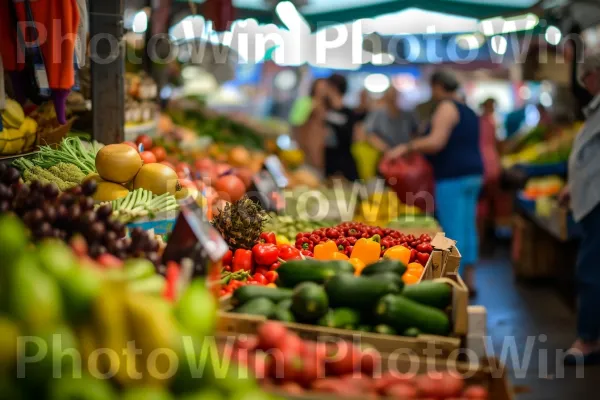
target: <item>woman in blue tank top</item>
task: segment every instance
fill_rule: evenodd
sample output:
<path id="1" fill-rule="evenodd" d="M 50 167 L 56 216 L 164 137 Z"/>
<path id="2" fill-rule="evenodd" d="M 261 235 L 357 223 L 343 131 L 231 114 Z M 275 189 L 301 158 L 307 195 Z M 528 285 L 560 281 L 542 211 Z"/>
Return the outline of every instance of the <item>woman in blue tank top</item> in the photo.
<path id="1" fill-rule="evenodd" d="M 475 278 L 473 268 L 477 261 L 479 244 L 476 223 L 477 202 L 482 183 L 483 167 L 479 143 L 479 118 L 475 112 L 459 100 L 457 94 L 459 83 L 453 74 L 447 71 L 437 71 L 431 78 L 432 96 L 438 103 L 426 136 L 398 146 L 388 152 L 385 158 L 396 158 L 413 151 L 421 152 L 427 155 L 433 167 L 435 179 L 435 195 L 436 214 L 447 236 L 457 241 L 462 255 L 461 274 L 474 295 Z"/>

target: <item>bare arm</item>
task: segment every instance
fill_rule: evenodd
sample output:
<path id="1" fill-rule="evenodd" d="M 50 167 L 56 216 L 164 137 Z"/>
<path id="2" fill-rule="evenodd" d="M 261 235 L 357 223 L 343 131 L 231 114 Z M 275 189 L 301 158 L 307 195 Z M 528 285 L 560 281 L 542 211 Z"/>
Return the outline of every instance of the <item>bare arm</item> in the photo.
<path id="1" fill-rule="evenodd" d="M 385 152 L 389 150 L 389 146 L 380 138 L 374 134 L 368 134 L 367 136 L 367 140 L 370 145 L 381 152 Z"/>
<path id="2" fill-rule="evenodd" d="M 429 135 L 416 139 L 410 143 L 411 150 L 417 151 L 427 154 L 434 154 L 440 152 L 446 145 L 453 129 L 459 121 L 459 114 L 455 105 L 451 102 L 447 101 L 439 105 L 432 118 L 431 131 Z"/>

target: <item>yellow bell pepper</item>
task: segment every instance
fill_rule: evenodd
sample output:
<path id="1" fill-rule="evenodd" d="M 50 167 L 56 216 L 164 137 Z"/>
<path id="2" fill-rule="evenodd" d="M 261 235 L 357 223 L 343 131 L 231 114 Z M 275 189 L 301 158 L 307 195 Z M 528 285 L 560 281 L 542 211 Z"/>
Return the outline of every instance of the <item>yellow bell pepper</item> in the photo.
<path id="1" fill-rule="evenodd" d="M 336 252 L 334 253 L 333 254 L 331 260 L 335 260 L 348 261 L 349 259 L 349 257 L 344 254 L 340 252 Z"/>
<path id="2" fill-rule="evenodd" d="M 286 237 L 282 235 L 276 235 L 276 239 L 277 245 L 286 244 L 291 244 L 290 240 Z"/>
<path id="3" fill-rule="evenodd" d="M 384 258 L 400 261 L 405 265 L 409 265 L 411 254 L 411 250 L 403 246 L 395 246 L 388 249 L 384 254 Z"/>
<path id="4" fill-rule="evenodd" d="M 350 258 L 349 262 L 353 265 L 355 272 L 355 276 L 360 276 L 362 273 L 362 271 L 366 266 L 364 262 L 357 258 Z"/>
<path id="5" fill-rule="evenodd" d="M 364 238 L 358 240 L 354 246 L 352 253 L 350 258 L 357 258 L 367 265 L 371 264 L 379 260 L 381 252 L 380 237 L 379 235 L 374 235 L 373 237 L 368 239 Z"/>
<path id="6" fill-rule="evenodd" d="M 327 241 L 327 242 L 319 244 L 314 247 L 314 258 L 318 260 L 332 260 L 335 253 L 339 253 L 337 246 L 334 241 Z"/>

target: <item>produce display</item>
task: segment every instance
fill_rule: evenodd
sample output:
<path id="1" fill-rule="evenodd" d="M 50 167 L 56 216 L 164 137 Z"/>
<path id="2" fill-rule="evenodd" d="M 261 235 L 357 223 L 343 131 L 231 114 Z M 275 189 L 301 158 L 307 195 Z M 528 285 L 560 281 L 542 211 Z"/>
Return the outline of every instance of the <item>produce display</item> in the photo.
<path id="1" fill-rule="evenodd" d="M 1 110 L 1 116 L 2 122 L 0 132 L 0 155 L 10 155 L 22 153 L 33 149 L 37 138 L 36 133 L 38 129 L 38 124 L 34 119 L 27 117 L 19 103 L 11 99 L 6 99 L 5 110 Z"/>
<path id="2" fill-rule="evenodd" d="M 113 218 L 126 223 L 133 221 L 139 218 L 151 217 L 162 212 L 174 211 L 178 209 L 177 199 L 169 193 L 164 193 L 161 195 L 155 195 L 150 191 L 143 189 L 138 189 L 128 193 L 125 197 L 114 200 L 109 203 L 101 203 L 101 205 L 106 204 L 110 204 L 113 212 Z"/>
<path id="3" fill-rule="evenodd" d="M 86 175 L 96 172 L 95 159 L 100 147 L 96 142 L 86 145 L 77 137 L 67 137 L 60 142 L 57 147 L 47 146 L 40 146 L 39 151 L 31 160 L 33 164 L 42 168 L 47 169 L 60 163 L 74 164 Z"/>
<path id="4" fill-rule="evenodd" d="M 287 241 L 291 242 L 295 241 L 296 236 L 300 233 L 316 230 L 316 229 L 330 227 L 336 225 L 335 221 L 331 221 L 325 220 L 321 221 L 303 220 L 286 215 L 278 215 L 274 213 L 270 213 L 270 218 L 264 228 L 266 231 L 275 232 L 281 237 L 287 239 Z M 278 243 L 282 242 L 278 238 Z"/>
<path id="5" fill-rule="evenodd" d="M 213 362 L 218 350 L 215 346 L 205 346 L 205 337 L 213 333 L 216 320 L 216 301 L 203 280 L 193 280 L 174 304 L 129 282 L 149 273 L 150 267 L 141 263 L 124 267 L 125 281 L 121 277 L 79 259 L 61 242 L 43 241 L 37 247 L 28 243 L 26 228 L 14 216 L 1 216 L 0 221 L 0 239 L 4 245 L 0 248 L 3 265 L 0 281 L 4 302 L 0 325 L 2 341 L 0 356 L 2 399 L 88 399 L 92 400 L 191 399 L 246 399 L 267 400 L 275 397 L 261 391 L 256 381 L 244 372 L 247 367 L 228 362 L 225 369 L 217 369 Z M 171 354 L 179 361 L 173 374 L 164 374 L 170 368 L 171 357 L 156 357 L 157 354 Z M 17 368 L 24 368 L 26 379 L 17 379 Z M 18 343 L 19 337 L 31 338 L 22 348 Z M 80 355 L 79 364 L 73 354 Z M 199 364 L 202 372 L 196 375 Z M 99 352 L 107 356 L 98 357 Z"/>
<path id="6" fill-rule="evenodd" d="M 262 386 L 270 390 L 293 396 L 311 395 L 316 396 L 334 396 L 356 398 L 412 400 L 423 399 L 461 399 L 484 400 L 489 398 L 488 390 L 481 386 L 466 384 L 463 379 L 454 374 L 437 372 L 423 375 L 403 374 L 391 367 L 389 371 L 381 372 L 381 365 L 387 365 L 383 355 L 373 349 L 364 350 L 348 342 L 322 343 L 304 340 L 279 322 L 267 322 L 259 327 L 257 336 L 240 338 L 232 345 L 224 350 L 233 359 L 246 366 L 257 377 L 261 379 Z"/>
<path id="7" fill-rule="evenodd" d="M 156 240 L 143 230 L 134 230 L 131 234 L 131 238 L 125 237 L 125 226 L 120 222 L 112 219 L 112 208 L 108 204 L 96 208 L 93 197 L 97 187 L 95 180 L 90 180 L 65 192 L 61 193 L 55 183 L 44 184 L 37 180 L 27 184 L 20 182 L 19 172 L 14 168 L 0 165 L 0 209 L 4 212 L 11 211 L 20 217 L 31 231 L 33 238 L 37 240 L 52 237 L 67 241 L 81 235 L 89 249 L 89 255 L 93 258 L 98 258 L 109 252 L 119 259 L 125 259 L 132 256 L 144 257 L 155 263 L 159 263 L 159 246 Z"/>
<path id="8" fill-rule="evenodd" d="M 565 183 L 561 177 L 555 176 L 545 176 L 547 177 L 532 178 L 528 181 L 525 188 L 522 193 L 525 198 L 533 200 L 543 197 L 557 196 L 564 187 Z"/>
<path id="9" fill-rule="evenodd" d="M 347 261 L 291 260 L 281 264 L 277 270 L 277 287 L 240 287 L 233 292 L 231 302 L 234 307 L 233 312 L 260 316 L 285 322 L 296 322 L 332 328 L 354 330 L 392 335 L 415 336 L 426 334 L 445 336 L 453 330 L 447 310 L 452 301 L 452 288 L 444 282 L 426 281 L 405 286 L 403 277 L 408 269 L 401 261 L 386 259 L 359 268 Z"/>

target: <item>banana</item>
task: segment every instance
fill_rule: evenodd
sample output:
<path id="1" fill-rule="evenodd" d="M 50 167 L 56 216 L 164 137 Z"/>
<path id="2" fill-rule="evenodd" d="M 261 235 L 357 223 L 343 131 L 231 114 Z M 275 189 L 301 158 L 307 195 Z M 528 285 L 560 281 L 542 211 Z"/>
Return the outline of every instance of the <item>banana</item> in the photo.
<path id="1" fill-rule="evenodd" d="M 129 372 L 137 371 L 135 355 L 131 353 L 128 344 L 130 333 L 128 325 L 128 315 L 125 300 L 126 286 L 125 282 L 105 281 L 104 295 L 96 300 L 93 306 L 93 326 L 95 330 L 99 349 L 108 349 L 103 356 L 99 358 L 98 367 L 100 373 L 116 372 L 115 378 L 123 387 L 132 387 L 140 382 Z"/>
<path id="2" fill-rule="evenodd" d="M 169 369 L 176 366 L 167 354 L 167 352 L 174 355 L 177 347 L 179 333 L 176 321 L 171 310 L 162 299 L 143 294 L 129 292 L 126 301 L 127 312 L 136 346 L 143 351 L 138 357 L 138 363 L 142 366 L 143 382 L 148 385 L 166 387 L 170 382 L 163 378 Z"/>
<path id="3" fill-rule="evenodd" d="M 10 128 L 17 129 L 23 124 L 25 117 L 24 111 L 20 104 L 15 101 L 11 99 L 6 99 L 5 109 L 2 112 L 2 121 L 5 127 L 6 128 Z"/>
<path id="4" fill-rule="evenodd" d="M 4 140 L 4 146 L 2 152 L 7 155 L 14 154 L 21 152 L 24 146 L 25 142 L 21 132 L 17 129 L 12 128 L 8 129 L 6 127 L 0 136 L 0 140 Z"/>
<path id="5" fill-rule="evenodd" d="M 32 147 L 35 143 L 36 139 L 36 134 L 38 127 L 37 122 L 33 119 L 29 117 L 26 117 L 23 123 L 20 128 L 20 132 L 21 131 L 25 140 L 24 149 L 28 149 Z"/>

